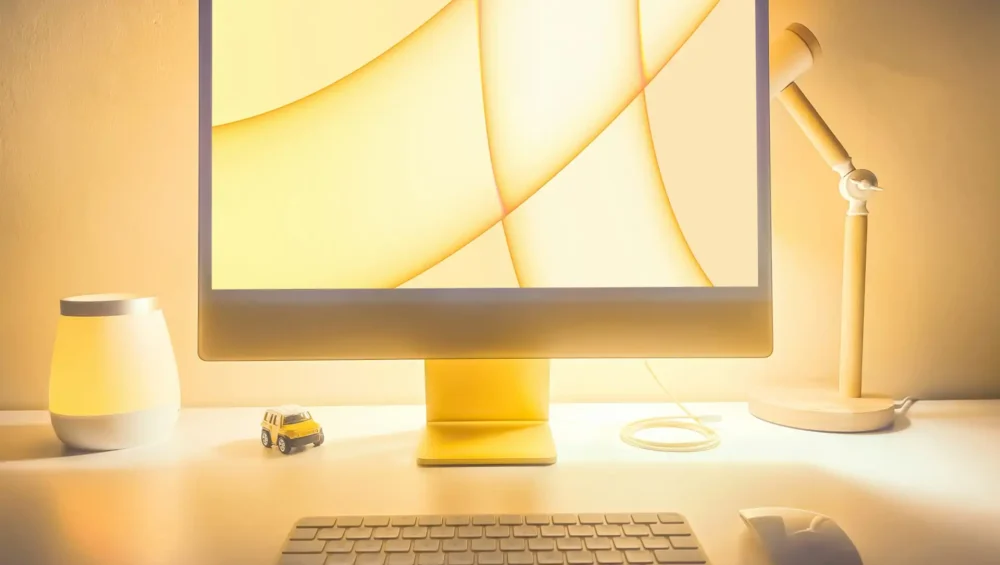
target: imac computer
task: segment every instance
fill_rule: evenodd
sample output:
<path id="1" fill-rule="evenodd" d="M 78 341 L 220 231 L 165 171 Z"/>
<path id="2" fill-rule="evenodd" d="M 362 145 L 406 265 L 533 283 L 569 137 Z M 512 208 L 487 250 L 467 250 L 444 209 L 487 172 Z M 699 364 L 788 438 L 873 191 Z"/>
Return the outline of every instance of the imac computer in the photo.
<path id="1" fill-rule="evenodd" d="M 556 455 L 547 424 L 550 358 L 763 357 L 772 350 L 770 243 L 768 21 L 766 0 L 352 0 L 299 2 L 204 0 L 200 1 L 200 155 L 199 354 L 206 360 L 426 359 L 427 428 L 417 460 L 424 465 L 552 463 Z"/>

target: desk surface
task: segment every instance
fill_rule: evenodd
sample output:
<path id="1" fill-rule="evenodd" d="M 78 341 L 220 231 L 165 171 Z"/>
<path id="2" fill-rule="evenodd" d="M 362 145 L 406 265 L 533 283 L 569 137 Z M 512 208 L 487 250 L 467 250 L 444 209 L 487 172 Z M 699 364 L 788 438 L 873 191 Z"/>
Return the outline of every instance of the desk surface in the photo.
<path id="1" fill-rule="evenodd" d="M 917 402 L 892 431 L 860 436 L 809 433 L 773 426 L 750 417 L 744 404 L 694 404 L 697 414 L 720 414 L 721 447 L 702 453 L 654 453 L 627 447 L 616 436 L 622 425 L 635 418 L 675 413 L 665 405 L 555 405 L 551 421 L 561 460 L 546 468 L 418 468 L 413 460 L 423 416 L 423 407 L 345 407 L 313 409 L 328 435 L 324 446 L 287 456 L 260 446 L 257 435 L 262 409 L 195 409 L 182 411 L 176 434 L 170 442 L 127 451 L 85 454 L 67 453 L 52 434 L 46 412 L 0 412 L 0 562 L 23 564 L 274 564 L 288 527 L 300 516 L 335 514 L 506 513 L 675 510 L 688 516 L 715 565 L 736 564 L 746 537 L 736 511 L 755 506 L 792 506 L 833 516 L 853 538 L 866 563 L 874 565 L 956 564 L 1000 564 L 1000 401 Z"/>

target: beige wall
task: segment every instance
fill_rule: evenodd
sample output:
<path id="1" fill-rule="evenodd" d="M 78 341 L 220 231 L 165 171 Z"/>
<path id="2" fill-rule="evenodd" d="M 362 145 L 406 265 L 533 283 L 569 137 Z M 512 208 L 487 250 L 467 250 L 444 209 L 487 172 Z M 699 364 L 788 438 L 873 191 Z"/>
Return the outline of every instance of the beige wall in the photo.
<path id="1" fill-rule="evenodd" d="M 197 6 L 195 0 L 0 0 L 0 408 L 43 408 L 46 404 L 47 369 L 60 296 L 119 290 L 160 295 L 172 331 L 186 405 L 422 401 L 419 362 L 209 364 L 196 356 L 197 96 Z M 876 170 L 887 189 L 872 205 L 866 350 L 866 390 L 924 397 L 1000 397 L 1000 160 L 1000 114 L 994 106 L 1000 92 L 1000 4 L 992 0 L 775 0 L 772 4 L 772 33 L 793 20 L 811 26 L 825 46 L 827 57 L 801 83 L 861 165 Z M 773 117 L 775 352 L 769 360 L 678 360 L 657 362 L 672 387 L 685 398 L 738 398 L 762 379 L 826 379 L 833 385 L 836 368 L 842 203 L 834 179 L 779 107 Z M 558 399 L 656 398 L 657 390 L 636 361 L 556 363 L 554 393 Z"/>

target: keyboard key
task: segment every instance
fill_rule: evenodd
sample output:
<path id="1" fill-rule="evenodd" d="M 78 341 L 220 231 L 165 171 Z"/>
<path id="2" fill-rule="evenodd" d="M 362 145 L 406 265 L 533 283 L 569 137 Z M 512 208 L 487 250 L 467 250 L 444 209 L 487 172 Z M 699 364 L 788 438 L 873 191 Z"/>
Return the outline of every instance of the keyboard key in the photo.
<path id="1" fill-rule="evenodd" d="M 496 516 L 490 515 L 480 515 L 472 517 L 472 524 L 478 526 L 491 526 L 495 525 L 497 520 Z"/>
<path id="2" fill-rule="evenodd" d="M 557 538 L 566 536 L 566 530 L 565 526 L 559 525 L 550 525 L 546 526 L 542 526 L 540 529 L 541 537 Z"/>
<path id="3" fill-rule="evenodd" d="M 445 554 L 438 552 L 436 553 L 426 553 L 420 554 L 417 558 L 417 565 L 445 565 Z"/>
<path id="4" fill-rule="evenodd" d="M 628 537 L 613 538 L 613 542 L 616 549 L 621 550 L 637 550 L 642 548 L 639 538 Z"/>
<path id="5" fill-rule="evenodd" d="M 474 565 L 475 561 L 475 555 L 470 552 L 464 552 L 460 553 L 447 554 L 448 565 Z"/>
<path id="6" fill-rule="evenodd" d="M 439 526 L 443 524 L 443 519 L 441 516 L 431 515 L 426 516 L 419 516 L 417 522 L 418 526 Z"/>
<path id="7" fill-rule="evenodd" d="M 334 540 L 326 543 L 325 548 L 325 553 L 350 553 L 353 549 L 354 542 L 347 540 Z"/>
<path id="8" fill-rule="evenodd" d="M 457 533 L 460 538 L 472 539 L 473 538 L 479 538 L 483 536 L 483 527 L 479 526 L 465 526 L 458 528 Z"/>
<path id="9" fill-rule="evenodd" d="M 651 533 L 657 536 L 686 535 L 692 533 L 686 524 L 655 524 L 650 526 Z"/>
<path id="10" fill-rule="evenodd" d="M 284 554 L 280 560 L 279 565 L 324 565 L 327 556 L 321 553 L 319 554 Z"/>
<path id="11" fill-rule="evenodd" d="M 669 538 L 671 546 L 675 549 L 698 549 L 698 544 L 696 539 L 690 535 L 684 535 L 682 536 L 670 536 Z"/>
<path id="12" fill-rule="evenodd" d="M 463 552 L 468 551 L 468 540 L 462 539 L 445 539 L 442 545 L 443 552 Z"/>
<path id="13" fill-rule="evenodd" d="M 539 565 L 563 565 L 564 561 L 564 557 L 562 553 L 554 551 L 538 553 L 536 556 Z"/>
<path id="14" fill-rule="evenodd" d="M 338 517 L 336 520 L 336 525 L 344 528 L 357 527 L 362 526 L 363 522 L 363 518 L 355 516 L 350 516 L 346 517 Z"/>
<path id="15" fill-rule="evenodd" d="M 373 529 L 369 527 L 352 527 L 346 531 L 345 538 L 349 540 L 360 540 L 369 539 L 373 533 Z"/>
<path id="16" fill-rule="evenodd" d="M 381 553 L 367 553 L 358 555 L 356 560 L 355 565 L 383 565 L 385 558 L 385 554 Z M 345 554 L 336 554 L 329 557 L 331 558 L 344 555 Z"/>
<path id="17" fill-rule="evenodd" d="M 651 532 L 650 531 L 649 526 L 641 524 L 632 524 L 623 526 L 623 531 L 626 536 L 633 536 L 638 537 L 649 536 Z"/>
<path id="18" fill-rule="evenodd" d="M 445 526 L 439 526 L 431 528 L 430 533 L 430 538 L 440 539 L 451 538 L 455 537 L 456 530 L 455 527 Z"/>
<path id="19" fill-rule="evenodd" d="M 594 555 L 589 551 L 573 551 L 566 554 L 567 562 L 571 565 L 591 565 L 594 561 Z"/>
<path id="20" fill-rule="evenodd" d="M 427 537 L 429 532 L 428 527 L 418 526 L 412 527 L 407 527 L 402 530 L 402 539 L 422 539 Z"/>
<path id="21" fill-rule="evenodd" d="M 354 553 L 379 553 L 382 549 L 382 542 L 377 540 L 363 540 L 355 543 L 354 548 Z"/>
<path id="22" fill-rule="evenodd" d="M 625 556 L 628 563 L 635 565 L 644 565 L 651 564 L 655 561 L 653 555 L 650 551 L 640 550 L 633 550 L 631 551 L 626 551 Z"/>
<path id="23" fill-rule="evenodd" d="M 369 527 L 381 527 L 388 526 L 390 521 L 389 517 L 385 516 L 370 516 L 363 519 L 363 525 Z"/>
<path id="24" fill-rule="evenodd" d="M 326 542 L 322 540 L 310 540 L 306 541 L 300 540 L 289 540 L 286 543 L 282 551 L 284 553 L 322 553 Z"/>
<path id="25" fill-rule="evenodd" d="M 598 563 L 601 565 L 618 565 L 624 563 L 624 555 L 619 551 L 600 551 L 596 553 Z"/>
<path id="26" fill-rule="evenodd" d="M 581 514 L 579 517 L 579 524 L 587 524 L 591 525 L 604 524 L 604 516 L 600 514 Z"/>
<path id="27" fill-rule="evenodd" d="M 488 552 L 486 553 L 477 554 L 476 560 L 478 565 L 504 565 L 504 554 L 499 552 Z"/>
<path id="28" fill-rule="evenodd" d="M 464 526 L 470 524 L 470 517 L 465 515 L 459 515 L 455 516 L 446 516 L 443 523 L 447 526 Z"/>
<path id="29" fill-rule="evenodd" d="M 644 547 L 649 550 L 662 549 L 670 549 L 668 538 L 662 537 L 648 537 L 646 538 L 642 538 L 641 542 Z"/>
<path id="30" fill-rule="evenodd" d="M 391 518 L 391 525 L 397 527 L 407 527 L 416 525 L 416 517 L 412 516 L 397 516 Z"/>
<path id="31" fill-rule="evenodd" d="M 532 551 L 554 551 L 556 547 L 554 539 L 544 538 L 528 539 L 528 548 Z"/>
<path id="32" fill-rule="evenodd" d="M 578 519 L 576 515 L 570 514 L 557 514 L 552 517 L 552 523 L 555 525 L 574 525 L 578 523 Z"/>
<path id="33" fill-rule="evenodd" d="M 523 524 L 523 518 L 518 515 L 501 515 L 498 519 L 499 525 L 511 526 L 515 526 Z"/>
<path id="34" fill-rule="evenodd" d="M 592 551 L 603 550 L 611 550 L 613 546 L 611 540 L 608 538 L 586 538 L 584 541 L 587 549 Z"/>
<path id="35" fill-rule="evenodd" d="M 409 540 L 396 539 L 385 542 L 385 553 L 398 553 L 409 552 L 411 549 L 411 541 Z"/>
<path id="36" fill-rule="evenodd" d="M 622 525 L 631 523 L 631 516 L 627 514 L 609 514 L 605 516 L 606 523 L 610 524 L 615 524 Z"/>
<path id="37" fill-rule="evenodd" d="M 561 551 L 578 551 L 583 549 L 583 540 L 579 538 L 560 538 L 556 540 L 557 548 Z"/>
<path id="38" fill-rule="evenodd" d="M 568 527 L 568 532 L 570 536 L 575 537 L 590 537 L 595 535 L 595 530 L 594 526 L 588 525 L 575 525 Z"/>
<path id="39" fill-rule="evenodd" d="M 536 526 L 526 525 L 528 526 L 515 526 L 513 529 L 513 536 L 519 538 L 530 538 L 539 536 L 539 528 Z"/>
<path id="40" fill-rule="evenodd" d="M 618 525 L 609 525 L 604 524 L 595 526 L 596 534 L 602 537 L 617 537 L 623 535 L 622 527 Z"/>
<path id="41" fill-rule="evenodd" d="M 344 553 L 342 554 L 321 555 L 326 558 L 322 565 L 354 565 L 356 556 L 352 553 Z"/>
<path id="42" fill-rule="evenodd" d="M 440 541 L 431 539 L 419 539 L 413 542 L 413 551 L 420 553 L 436 552 L 440 551 Z"/>
<path id="43" fill-rule="evenodd" d="M 525 517 L 525 524 L 530 525 L 547 525 L 551 522 L 549 516 L 545 515 L 530 515 Z"/>
<path id="44" fill-rule="evenodd" d="M 307 517 L 309 518 L 304 518 L 298 521 L 296 525 L 300 527 L 311 527 L 322 528 L 331 527 L 336 524 L 336 517 Z"/>
<path id="45" fill-rule="evenodd" d="M 394 553 L 389 555 L 386 561 L 386 565 L 415 565 L 415 554 L 411 553 Z"/>
<path id="46" fill-rule="evenodd" d="M 526 547 L 526 543 L 524 539 L 510 538 L 500 540 L 500 548 L 502 552 L 520 551 L 524 551 Z"/>
<path id="47" fill-rule="evenodd" d="M 494 552 L 498 550 L 498 543 L 496 539 L 480 538 L 471 540 L 470 547 L 472 552 Z"/>
<path id="48" fill-rule="evenodd" d="M 318 532 L 318 528 L 314 528 L 296 527 L 291 533 L 288 538 L 290 540 L 302 540 L 302 541 L 315 539 Z"/>
<path id="49" fill-rule="evenodd" d="M 317 539 L 328 540 L 339 540 L 343 538 L 346 531 L 344 528 L 338 527 L 327 527 L 329 528 L 324 528 L 318 531 Z"/>
<path id="50" fill-rule="evenodd" d="M 396 527 L 378 527 L 374 532 L 374 539 L 395 539 L 399 537 L 401 532 L 400 528 Z"/>
<path id="51" fill-rule="evenodd" d="M 507 554 L 507 561 L 508 565 L 534 565 L 534 555 L 529 552 L 512 552 Z"/>
<path id="52" fill-rule="evenodd" d="M 632 514 L 632 522 L 636 524 L 653 524 L 658 522 L 658 518 L 656 514 L 648 513 L 643 513 L 639 514 Z"/>
<path id="53" fill-rule="evenodd" d="M 485 528 L 485 533 L 486 537 L 493 538 L 505 538 L 510 537 L 510 526 L 490 526 Z"/>
<path id="54" fill-rule="evenodd" d="M 673 565 L 675 564 L 696 565 L 704 565 L 708 560 L 700 550 L 656 550 L 654 553 L 657 563 Z"/>
<path id="55" fill-rule="evenodd" d="M 658 518 L 661 523 L 668 524 L 678 524 L 685 523 L 685 519 L 682 515 L 675 513 L 659 513 Z"/>

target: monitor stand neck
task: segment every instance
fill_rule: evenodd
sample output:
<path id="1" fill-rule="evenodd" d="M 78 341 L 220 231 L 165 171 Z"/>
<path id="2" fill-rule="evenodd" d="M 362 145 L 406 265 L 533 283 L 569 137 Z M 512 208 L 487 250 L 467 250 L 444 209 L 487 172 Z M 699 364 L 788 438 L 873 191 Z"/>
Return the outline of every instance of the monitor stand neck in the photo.
<path id="1" fill-rule="evenodd" d="M 427 424 L 418 452 L 418 464 L 424 466 L 490 465 L 549 465 L 555 462 L 556 452 L 549 424 L 549 359 L 511 360 L 425 360 L 425 379 L 427 414 Z"/>

